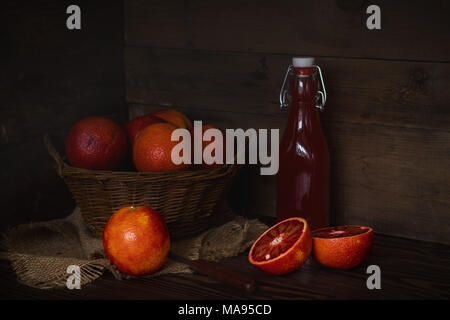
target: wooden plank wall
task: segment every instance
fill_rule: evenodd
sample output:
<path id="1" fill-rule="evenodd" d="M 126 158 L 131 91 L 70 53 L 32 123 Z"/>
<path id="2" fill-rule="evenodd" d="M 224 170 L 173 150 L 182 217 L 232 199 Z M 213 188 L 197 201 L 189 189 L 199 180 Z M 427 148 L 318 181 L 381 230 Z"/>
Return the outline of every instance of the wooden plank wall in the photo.
<path id="1" fill-rule="evenodd" d="M 450 243 L 450 72 L 450 4 L 444 1 L 376 1 L 382 12 L 382 30 L 370 31 L 365 26 L 367 1 L 324 0 L 318 1 L 285 0 L 277 1 L 178 1 L 150 2 L 142 0 L 125 0 L 125 42 L 126 99 L 132 117 L 163 107 L 174 107 L 186 113 L 193 119 L 202 120 L 226 127 L 283 128 L 287 117 L 286 112 L 279 109 L 278 95 L 284 73 L 292 55 L 309 55 L 318 57 L 317 62 L 323 69 L 329 97 L 322 121 L 331 152 L 332 168 L 331 213 L 335 224 L 361 224 L 373 226 L 377 232 L 410 238 Z M 250 166 L 244 174 L 243 182 L 236 193 L 242 192 L 243 213 L 275 214 L 275 177 L 259 176 L 256 168 Z"/>
<path id="2" fill-rule="evenodd" d="M 54 162 L 49 156 L 42 142 L 42 134 L 49 133 L 62 140 L 70 126 L 78 120 L 89 115 L 112 115 L 126 120 L 127 109 L 124 103 L 123 33 L 123 3 L 100 1 L 76 1 L 81 8 L 81 31 L 69 31 L 66 27 L 66 8 L 73 2 L 49 0 L 27 1 L 9 1 L 3 1 L 0 13 L 0 57 L 2 68 L 0 75 L 0 199 L 2 211 L 1 230 L 9 226 L 31 221 L 45 220 L 66 215 L 74 208 L 70 193 L 53 168 Z"/>

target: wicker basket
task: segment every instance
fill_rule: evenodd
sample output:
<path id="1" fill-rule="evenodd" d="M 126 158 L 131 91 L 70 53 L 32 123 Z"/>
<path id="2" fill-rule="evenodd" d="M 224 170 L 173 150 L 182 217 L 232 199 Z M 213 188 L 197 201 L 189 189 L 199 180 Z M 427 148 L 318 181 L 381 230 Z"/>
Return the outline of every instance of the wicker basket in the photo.
<path id="1" fill-rule="evenodd" d="M 211 169 L 158 173 L 123 171 L 105 171 L 84 169 L 73 167 L 64 162 L 60 155 L 53 146 L 47 135 L 44 140 L 50 154 L 56 162 L 57 173 L 63 178 L 81 211 L 84 219 L 95 236 L 101 237 L 105 225 L 113 213 L 124 206 L 133 205 L 144 205 L 152 207 L 161 213 L 167 223 L 171 238 L 175 239 L 204 231 L 213 224 L 213 210 L 221 199 L 238 169 L 238 165 L 225 165 L 219 168 Z"/>

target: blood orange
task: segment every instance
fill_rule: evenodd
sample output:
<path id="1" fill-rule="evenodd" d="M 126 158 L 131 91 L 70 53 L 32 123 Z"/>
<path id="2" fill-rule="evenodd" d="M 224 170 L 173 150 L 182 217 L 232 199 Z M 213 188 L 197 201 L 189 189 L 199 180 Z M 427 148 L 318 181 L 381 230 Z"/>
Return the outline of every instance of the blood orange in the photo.
<path id="1" fill-rule="evenodd" d="M 177 165 L 172 160 L 171 155 L 172 149 L 179 143 L 171 140 L 172 131 L 178 128 L 169 123 L 157 123 L 149 126 L 142 130 L 135 141 L 133 147 L 133 161 L 135 166 L 138 171 L 163 172 L 170 171 L 183 170 L 189 167 L 189 165 L 182 163 Z"/>
<path id="2" fill-rule="evenodd" d="M 70 130 L 67 136 L 65 146 L 68 159 L 71 165 L 81 168 L 99 170 L 115 170 L 119 168 L 126 156 L 128 147 L 128 142 L 126 133 L 119 125 L 112 120 L 102 117 L 87 117 L 77 122 Z"/>
<path id="3" fill-rule="evenodd" d="M 182 113 L 174 109 L 161 109 L 152 113 L 151 115 L 162 119 L 174 125 L 179 128 L 184 128 L 189 130 L 192 128 L 192 124 L 190 120 Z"/>
<path id="4" fill-rule="evenodd" d="M 249 259 L 250 263 L 268 273 L 278 275 L 289 273 L 297 269 L 306 262 L 311 252 L 312 246 L 312 239 L 310 229 L 305 219 L 295 217 L 284 220 L 275 225 L 262 234 L 253 245 L 249 253 Z"/>
<path id="5" fill-rule="evenodd" d="M 119 270 L 130 275 L 144 275 L 153 273 L 160 269 L 164 263 L 168 254 L 170 246 L 170 240 L 168 230 L 165 222 L 161 215 L 156 211 L 148 207 L 142 206 L 127 206 L 119 210 L 112 215 L 104 229 L 103 238 L 103 242 L 106 255 Z"/>
<path id="6" fill-rule="evenodd" d="M 373 241 L 373 229 L 365 226 L 339 226 L 335 227 L 329 227 L 313 230 L 314 256 L 318 262 L 328 267 L 343 269 L 347 269 L 355 267 L 362 263 L 369 253 L 371 249 Z"/>
<path id="7" fill-rule="evenodd" d="M 137 117 L 130 121 L 125 125 L 125 128 L 127 132 L 130 139 L 131 145 L 133 145 L 137 137 L 142 130 L 148 126 L 152 124 L 158 123 L 162 123 L 166 122 L 165 120 L 161 119 L 149 114 L 148 114 L 138 117 Z"/>

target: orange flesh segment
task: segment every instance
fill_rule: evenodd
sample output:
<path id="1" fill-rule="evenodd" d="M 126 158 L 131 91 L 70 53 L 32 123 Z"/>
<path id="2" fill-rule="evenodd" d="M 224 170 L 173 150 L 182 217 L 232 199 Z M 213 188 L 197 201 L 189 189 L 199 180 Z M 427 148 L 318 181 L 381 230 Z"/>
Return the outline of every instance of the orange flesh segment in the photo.
<path id="1" fill-rule="evenodd" d="M 369 231 L 369 228 L 365 227 L 357 226 L 338 226 L 336 227 L 332 227 L 316 230 L 318 231 L 313 231 L 313 237 L 320 238 L 328 238 L 326 239 L 335 238 L 340 238 L 353 236 L 365 233 Z"/>
<path id="2" fill-rule="evenodd" d="M 280 224 L 272 229 L 256 242 L 252 254 L 252 260 L 259 262 L 275 259 L 276 258 L 290 249 L 302 235 L 304 227 L 304 223 L 297 220 L 291 220 Z"/>

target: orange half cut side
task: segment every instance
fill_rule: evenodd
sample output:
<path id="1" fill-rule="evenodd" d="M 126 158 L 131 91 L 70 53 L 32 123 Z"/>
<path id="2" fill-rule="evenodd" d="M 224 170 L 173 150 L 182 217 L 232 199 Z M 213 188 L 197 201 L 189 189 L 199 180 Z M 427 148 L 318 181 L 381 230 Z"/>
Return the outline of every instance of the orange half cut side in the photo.
<path id="1" fill-rule="evenodd" d="M 310 254 L 312 247 L 312 239 L 308 224 L 304 219 L 295 217 L 287 219 L 275 225 L 262 234 L 254 243 L 249 253 L 249 262 L 262 270 L 271 274 L 285 274 L 296 270 L 306 262 Z"/>

